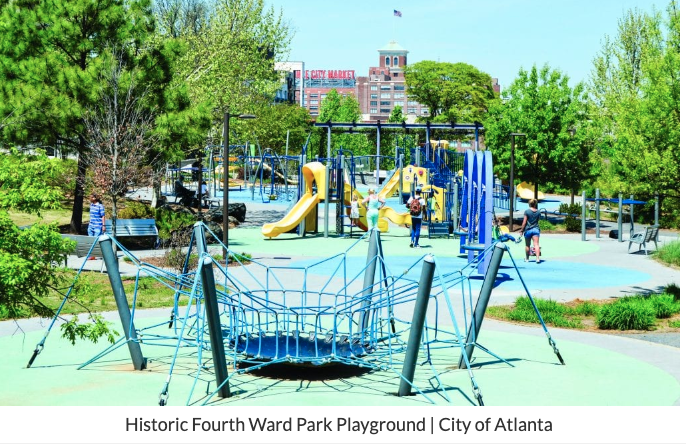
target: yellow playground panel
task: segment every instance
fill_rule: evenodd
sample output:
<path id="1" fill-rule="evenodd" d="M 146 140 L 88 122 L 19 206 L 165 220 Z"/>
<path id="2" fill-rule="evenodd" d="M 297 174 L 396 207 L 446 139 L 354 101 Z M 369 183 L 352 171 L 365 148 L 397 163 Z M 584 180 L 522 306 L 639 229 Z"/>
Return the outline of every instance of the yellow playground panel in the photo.
<path id="1" fill-rule="evenodd" d="M 529 200 L 534 198 L 534 185 L 530 184 L 526 182 L 521 182 L 516 188 L 517 195 L 524 200 Z M 539 189 L 538 194 L 538 200 L 541 200 L 545 199 L 545 195 Z"/>

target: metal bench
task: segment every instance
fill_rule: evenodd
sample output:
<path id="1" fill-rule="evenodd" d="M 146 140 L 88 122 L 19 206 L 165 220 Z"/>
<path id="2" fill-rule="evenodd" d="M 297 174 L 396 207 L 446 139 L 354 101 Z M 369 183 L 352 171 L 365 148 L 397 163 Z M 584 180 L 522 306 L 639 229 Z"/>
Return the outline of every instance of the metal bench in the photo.
<path id="1" fill-rule="evenodd" d="M 646 244 L 653 240 L 655 244 L 656 251 L 658 247 L 657 242 L 658 233 L 659 229 L 659 225 L 652 225 L 647 227 L 643 233 L 636 234 L 631 237 L 629 241 L 628 252 L 630 251 L 631 245 L 633 243 L 639 244 L 639 251 L 642 245 L 644 252 L 646 255 L 648 254 Z"/>
<path id="2" fill-rule="evenodd" d="M 116 229 L 116 233 L 112 234 L 112 220 L 105 220 L 105 233 L 112 235 L 116 238 L 129 237 L 148 237 L 153 238 L 152 247 L 156 247 L 158 243 L 158 237 L 159 233 L 154 219 L 117 219 Z"/>
<path id="3" fill-rule="evenodd" d="M 428 238 L 443 236 L 449 237 L 451 236 L 450 223 L 428 223 Z"/>
<path id="4" fill-rule="evenodd" d="M 70 239 L 76 242 L 76 246 L 72 252 L 74 254 L 79 258 L 88 256 L 89 258 L 92 257 L 102 259 L 103 257 L 102 251 L 97 237 L 78 235 L 63 234 L 62 237 Z M 104 261 L 101 261 L 100 272 L 102 273 L 104 266 Z M 65 258 L 65 268 L 67 263 Z"/>

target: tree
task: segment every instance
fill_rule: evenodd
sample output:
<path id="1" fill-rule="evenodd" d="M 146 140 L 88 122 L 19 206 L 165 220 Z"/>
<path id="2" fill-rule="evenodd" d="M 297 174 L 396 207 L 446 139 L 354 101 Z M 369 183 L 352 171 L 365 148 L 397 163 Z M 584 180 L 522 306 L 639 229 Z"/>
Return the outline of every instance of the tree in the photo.
<path id="1" fill-rule="evenodd" d="M 526 142 L 515 149 L 515 177 L 535 184 L 535 193 L 538 194 L 538 183 L 547 183 L 561 187 L 573 195 L 591 175 L 590 145 L 586 143 L 587 117 L 582 84 L 570 88 L 568 76 L 546 65 L 539 71 L 535 66 L 528 72 L 522 69 L 513 83 L 504 93 L 506 101 L 495 100 L 490 106 L 484 125 L 486 146 L 492 150 L 494 158 L 494 172 L 501 178 L 509 178 L 510 160 L 510 133 L 525 133 Z"/>
<path id="2" fill-rule="evenodd" d="M 119 42 L 126 42 L 138 48 L 153 28 L 149 0 L 19 0 L 3 3 L 0 16 L 0 115 L 8 115 L 11 110 L 22 117 L 3 129 L 3 137 L 12 142 L 23 144 L 39 142 L 51 146 L 61 145 L 82 155 L 88 147 L 85 135 L 84 112 L 98 100 L 97 81 L 106 47 Z M 78 166 L 71 222 L 72 231 L 80 233 L 83 208 L 83 181 L 87 167 L 80 155 Z"/>
<path id="3" fill-rule="evenodd" d="M 619 21 L 617 37 L 606 37 L 600 52 L 594 60 L 594 68 L 590 78 L 591 117 L 601 158 L 607 159 L 602 187 L 612 193 L 635 194 L 637 198 L 650 199 L 656 194 L 661 194 L 662 209 L 671 224 L 678 224 L 680 187 L 680 42 L 680 11 L 676 2 L 672 0 L 666 9 L 666 19 L 658 12 L 648 13 L 630 9 Z"/>
<path id="4" fill-rule="evenodd" d="M 177 85 L 187 85 L 191 101 L 195 106 L 203 104 L 211 112 L 216 134 L 221 134 L 221 126 L 224 112 L 235 113 L 253 113 L 265 103 L 271 103 L 280 84 L 273 63 L 285 55 L 290 39 L 290 30 L 283 21 L 280 13 L 276 13 L 273 7 L 265 8 L 263 0 L 218 0 L 213 4 L 209 14 L 210 18 L 206 26 L 196 33 L 182 33 L 180 39 L 187 49 L 175 64 Z"/>
<path id="5" fill-rule="evenodd" d="M 422 61 L 405 67 L 405 78 L 409 99 L 414 100 L 429 107 L 429 119 L 433 122 L 467 122 L 482 121 L 487 110 L 487 105 L 494 96 L 491 76 L 466 63 L 457 63 Z"/>
<path id="6" fill-rule="evenodd" d="M 246 126 L 252 130 L 253 137 L 264 147 L 271 147 L 274 153 L 284 155 L 287 136 L 288 135 L 289 155 L 299 155 L 301 148 L 304 144 L 311 129 L 311 123 L 312 119 L 307 109 L 294 104 L 277 104 L 261 107 L 256 113 L 258 118 L 250 122 L 246 122 Z"/>
<path id="7" fill-rule="evenodd" d="M 393 109 L 390 116 L 389 115 L 388 122 L 391 123 L 401 123 L 405 121 L 405 117 L 403 114 L 402 106 L 396 105 Z"/>
<path id="8" fill-rule="evenodd" d="M 57 181 L 61 178 L 60 161 L 48 158 L 41 152 L 35 155 L 22 155 L 15 150 L 0 156 L 0 308 L 8 318 L 21 318 L 31 316 L 54 317 L 54 309 L 43 303 L 48 295 L 57 293 L 61 296 L 60 290 L 68 280 L 67 274 L 57 266 L 65 261 L 68 254 L 73 250 L 74 242 L 61 236 L 55 225 L 35 224 L 22 230 L 11 221 L 7 209 L 40 214 L 40 210 L 58 207 L 62 195 Z M 92 323 L 78 323 L 74 320 L 67 324 L 71 329 L 64 334 L 75 340 L 73 333 L 82 338 L 87 337 L 95 341 L 101 336 L 105 336 L 113 342 L 113 333 L 102 317 L 88 312 Z"/>
<path id="9" fill-rule="evenodd" d="M 105 71 L 101 81 L 102 89 L 100 95 L 101 100 L 96 108 L 88 110 L 85 120 L 89 150 L 84 154 L 85 162 L 93 174 L 91 179 L 96 189 L 110 198 L 112 203 L 112 232 L 116 234 L 116 226 L 119 198 L 124 195 L 131 186 L 152 182 L 154 161 L 153 148 L 156 136 L 152 133 L 155 114 L 144 104 L 148 94 L 148 89 L 138 90 L 136 70 L 129 72 L 125 71 L 124 53 L 115 49 L 109 62 L 109 69 Z"/>
<path id="10" fill-rule="evenodd" d="M 358 101 L 352 94 L 341 97 L 337 90 L 333 89 L 327 93 L 325 98 L 321 101 L 320 113 L 317 118 L 317 122 L 342 122 L 346 123 L 359 122 L 361 118 L 361 113 Z M 361 133 L 353 134 L 351 129 L 349 133 L 336 132 L 332 128 L 331 146 L 333 155 L 340 148 L 352 151 L 355 156 L 369 155 L 373 149 L 375 154 L 375 144 L 372 144 L 366 133 Z"/>

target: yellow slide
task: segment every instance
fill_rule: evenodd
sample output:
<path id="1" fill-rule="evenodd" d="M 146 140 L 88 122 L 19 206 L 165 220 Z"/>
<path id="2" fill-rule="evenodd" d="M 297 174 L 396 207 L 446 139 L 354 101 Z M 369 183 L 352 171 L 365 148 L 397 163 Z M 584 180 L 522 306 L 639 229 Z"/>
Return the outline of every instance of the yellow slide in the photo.
<path id="1" fill-rule="evenodd" d="M 302 167 L 303 175 L 306 187 L 305 193 L 290 211 L 278 222 L 265 224 L 262 229 L 263 235 L 270 238 L 275 237 L 291 230 L 303 220 L 315 207 L 320 201 L 325 199 L 325 166 L 319 162 L 307 163 Z M 318 187 L 318 193 L 313 195 L 313 183 L 317 183 Z"/>
<path id="2" fill-rule="evenodd" d="M 397 169 L 394 173 L 384 186 L 378 193 L 379 197 L 385 200 L 390 196 L 394 194 L 398 187 L 400 175 L 401 173 L 401 169 Z"/>
<path id="3" fill-rule="evenodd" d="M 534 185 L 530 184 L 526 182 L 521 182 L 523 183 L 518 184 L 516 188 L 517 195 L 524 200 L 529 200 L 534 198 Z M 539 189 L 538 196 L 537 200 L 541 200 L 545 199 L 545 195 Z"/>

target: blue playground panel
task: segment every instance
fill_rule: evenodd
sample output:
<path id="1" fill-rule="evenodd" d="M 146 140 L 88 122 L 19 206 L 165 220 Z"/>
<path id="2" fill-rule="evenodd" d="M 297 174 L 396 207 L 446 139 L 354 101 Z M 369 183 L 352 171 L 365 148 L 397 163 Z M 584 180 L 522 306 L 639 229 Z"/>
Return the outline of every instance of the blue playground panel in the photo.
<path id="1" fill-rule="evenodd" d="M 633 270 L 575 262 L 543 259 L 541 265 L 534 262 L 526 263 L 518 259 L 517 264 L 527 285 L 531 289 L 587 289 L 603 287 L 622 286 L 640 283 L 651 279 L 651 275 Z M 522 288 L 514 269 L 506 255 L 500 268 L 494 287 L 505 290 L 518 290 Z M 388 259 L 390 267 L 396 271 L 401 271 L 407 269 L 417 261 L 417 257 L 409 256 L 394 256 Z M 440 257 L 441 273 L 445 274 L 464 267 L 467 259 Z M 333 264 L 323 263 L 309 269 L 309 273 L 326 276 L 343 276 L 341 271 L 336 272 Z M 319 260 L 302 260 L 290 264 L 291 267 L 307 267 L 319 262 Z M 407 278 L 413 280 L 419 280 L 419 272 L 416 268 L 409 271 Z"/>

